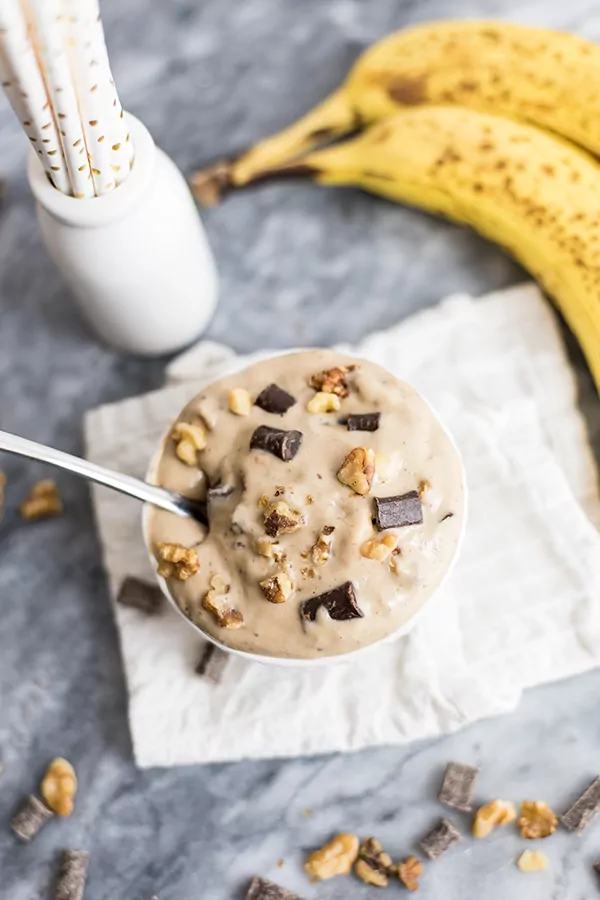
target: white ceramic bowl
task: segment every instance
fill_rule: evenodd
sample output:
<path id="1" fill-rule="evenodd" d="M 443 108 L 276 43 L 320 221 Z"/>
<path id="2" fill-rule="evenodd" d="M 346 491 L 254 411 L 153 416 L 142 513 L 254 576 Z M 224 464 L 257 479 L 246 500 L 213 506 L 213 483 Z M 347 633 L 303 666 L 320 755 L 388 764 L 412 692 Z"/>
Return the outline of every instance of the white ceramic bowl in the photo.
<path id="1" fill-rule="evenodd" d="M 462 519 L 462 526 L 455 552 L 439 585 L 424 601 L 415 614 L 405 623 L 386 637 L 364 647 L 341 654 L 313 659 L 270 656 L 234 649 L 219 641 L 211 634 L 189 619 L 181 610 L 170 592 L 167 581 L 158 575 L 156 559 L 152 551 L 149 539 L 149 520 L 150 508 L 145 504 L 142 515 L 142 530 L 151 563 L 161 590 L 169 602 L 189 627 L 195 629 L 203 638 L 226 652 L 253 662 L 274 666 L 301 668 L 318 668 L 352 662 L 384 644 L 390 643 L 409 633 L 424 612 L 431 607 L 449 578 L 460 554 L 466 529 L 468 500 L 467 482 L 460 452 L 452 435 L 429 402 L 420 395 L 425 401 L 455 450 L 461 464 L 465 507 Z M 210 378 L 206 384 L 246 368 L 259 359 L 282 354 L 258 354 L 249 361 L 247 356 L 243 362 L 235 360 L 229 363 Z M 148 469 L 146 480 L 153 484 L 166 440 L 170 437 L 171 425 L 168 429 L 159 444 Z M 194 384 L 195 389 L 199 391 L 200 385 Z M 291 353 L 299 350 L 285 351 Z"/>

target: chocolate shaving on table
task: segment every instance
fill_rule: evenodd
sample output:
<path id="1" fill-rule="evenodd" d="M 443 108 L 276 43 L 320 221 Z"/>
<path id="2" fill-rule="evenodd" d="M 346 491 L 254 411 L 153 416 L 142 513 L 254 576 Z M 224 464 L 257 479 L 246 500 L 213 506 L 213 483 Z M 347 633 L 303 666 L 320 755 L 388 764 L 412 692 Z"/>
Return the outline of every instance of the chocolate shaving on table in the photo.
<path id="1" fill-rule="evenodd" d="M 116 600 L 119 604 L 137 609 L 149 615 L 155 614 L 161 608 L 163 601 L 163 596 L 162 592 L 158 586 L 150 584 L 132 576 L 127 576 L 122 583 Z"/>
<path id="2" fill-rule="evenodd" d="M 374 523 L 379 531 L 394 527 L 400 527 L 417 524 L 421 524 L 423 520 L 421 500 L 418 491 L 414 490 L 405 494 L 384 498 L 375 498 L 374 502 L 375 510 Z"/>
<path id="3" fill-rule="evenodd" d="M 14 833 L 23 841 L 30 841 L 35 837 L 40 829 L 54 814 L 40 799 L 33 795 L 28 795 L 12 817 L 10 825 Z"/>
<path id="4" fill-rule="evenodd" d="M 250 884 L 245 900 L 302 900 L 302 898 L 292 892 L 258 876 L 254 876 Z"/>
<path id="5" fill-rule="evenodd" d="M 465 812 L 471 811 L 476 782 L 479 775 L 479 769 L 465 764 L 450 762 L 447 766 L 438 798 L 440 802 L 449 807 Z"/>
<path id="6" fill-rule="evenodd" d="M 202 654 L 195 670 L 197 674 L 206 680 L 215 684 L 220 683 L 230 658 L 228 653 L 220 649 L 213 644 L 207 643 L 203 649 Z"/>
<path id="7" fill-rule="evenodd" d="M 560 818 L 561 823 L 569 830 L 580 834 L 593 820 L 600 810 L 600 777 L 597 777 Z"/>
<path id="8" fill-rule="evenodd" d="M 459 841 L 461 837 L 460 833 L 454 824 L 450 821 L 446 819 L 441 819 L 437 825 L 421 840 L 420 844 L 421 848 L 427 857 L 432 860 L 436 860 L 455 843 Z"/>
<path id="9" fill-rule="evenodd" d="M 282 415 L 297 402 L 293 396 L 276 384 L 272 383 L 263 390 L 254 401 L 255 405 L 269 413 Z"/>
<path id="10" fill-rule="evenodd" d="M 287 431 L 262 425 L 258 427 L 251 436 L 250 449 L 262 450 L 270 453 L 283 461 L 288 461 L 294 458 L 300 448 L 303 436 L 301 432 L 296 430 Z"/>
<path id="11" fill-rule="evenodd" d="M 345 422 L 348 431 L 364 431 L 373 432 L 378 430 L 380 425 L 381 416 L 381 412 L 371 412 L 373 413 L 351 414 L 348 415 Z"/>
<path id="12" fill-rule="evenodd" d="M 209 506 L 214 501 L 225 498 L 231 495 L 234 490 L 234 486 L 225 483 L 221 483 L 212 487 L 209 487 L 207 491 L 207 502 Z"/>
<path id="13" fill-rule="evenodd" d="M 358 605 L 354 584 L 348 581 L 328 591 L 304 601 L 301 606 L 301 614 L 304 619 L 315 622 L 318 610 L 322 607 L 326 610 L 330 618 L 337 621 L 344 621 L 365 616 Z"/>
<path id="14" fill-rule="evenodd" d="M 54 890 L 54 900 L 83 900 L 89 857 L 89 853 L 81 850 L 64 850 L 61 854 L 59 871 Z"/>

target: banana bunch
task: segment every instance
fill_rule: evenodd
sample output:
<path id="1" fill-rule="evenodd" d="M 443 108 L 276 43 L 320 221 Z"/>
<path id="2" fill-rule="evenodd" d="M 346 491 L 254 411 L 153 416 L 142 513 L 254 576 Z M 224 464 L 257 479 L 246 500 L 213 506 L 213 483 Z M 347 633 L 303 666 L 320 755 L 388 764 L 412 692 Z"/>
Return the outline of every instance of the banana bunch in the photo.
<path id="1" fill-rule="evenodd" d="M 223 191 L 272 177 L 308 177 L 323 185 L 354 185 L 401 203 L 409 204 L 468 225 L 506 249 L 523 264 L 557 302 L 585 352 L 597 384 L 600 389 L 600 165 L 585 149 L 600 155 L 600 48 L 568 35 L 504 23 L 455 21 L 429 24 L 394 34 L 370 48 L 358 61 L 341 88 L 297 123 L 264 141 L 233 161 L 221 163 L 193 175 L 192 185 L 201 203 L 216 203 Z M 317 149 L 358 130 L 358 136 Z"/>

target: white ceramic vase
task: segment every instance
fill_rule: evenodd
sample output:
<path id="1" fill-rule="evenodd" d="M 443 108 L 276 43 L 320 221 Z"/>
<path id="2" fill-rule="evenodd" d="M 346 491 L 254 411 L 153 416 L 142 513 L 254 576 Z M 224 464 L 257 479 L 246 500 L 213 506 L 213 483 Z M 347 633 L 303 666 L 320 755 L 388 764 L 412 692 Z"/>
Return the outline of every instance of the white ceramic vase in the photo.
<path id="1" fill-rule="evenodd" d="M 118 350 L 141 356 L 158 356 L 184 347 L 199 337 L 213 314 L 217 299 L 217 276 L 214 261 L 194 202 L 184 177 L 170 158 L 155 145 L 147 129 L 132 116 L 127 116 L 136 152 L 130 177 L 113 192 L 103 197 L 81 200 L 62 194 L 50 184 L 35 153 L 30 154 L 28 169 L 29 182 L 37 203 L 37 216 L 46 247 L 73 293 L 86 319 L 104 341 Z"/>

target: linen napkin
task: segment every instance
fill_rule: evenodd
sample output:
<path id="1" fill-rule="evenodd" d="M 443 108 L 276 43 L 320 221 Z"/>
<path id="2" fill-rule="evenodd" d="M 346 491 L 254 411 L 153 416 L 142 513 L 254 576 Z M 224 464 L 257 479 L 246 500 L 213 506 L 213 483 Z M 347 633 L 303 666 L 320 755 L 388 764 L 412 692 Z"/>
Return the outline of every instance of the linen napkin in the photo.
<path id="1" fill-rule="evenodd" d="M 469 487 L 469 522 L 462 556 L 452 576 L 409 635 L 353 662 L 312 671 L 268 667 L 229 657 L 217 684 L 194 672 L 204 643 L 166 603 L 158 616 L 114 604 L 129 692 L 129 716 L 136 760 L 143 767 L 356 750 L 372 745 L 401 743 L 454 730 L 471 721 L 513 709 L 525 688 L 588 670 L 600 663 L 600 502 L 595 464 L 576 402 L 575 383 L 552 311 L 534 285 L 526 285 L 478 299 L 459 295 L 351 348 L 409 381 L 429 399 L 453 433 L 463 455 Z M 102 407 L 87 414 L 86 433 L 89 459 L 142 478 L 159 439 L 184 404 L 204 383 L 250 361 L 217 344 L 203 342 L 174 362 L 168 371 L 170 386 L 151 394 Z M 113 598 L 127 574 L 151 580 L 151 569 L 141 537 L 139 503 L 100 487 L 94 487 L 94 503 Z"/>

